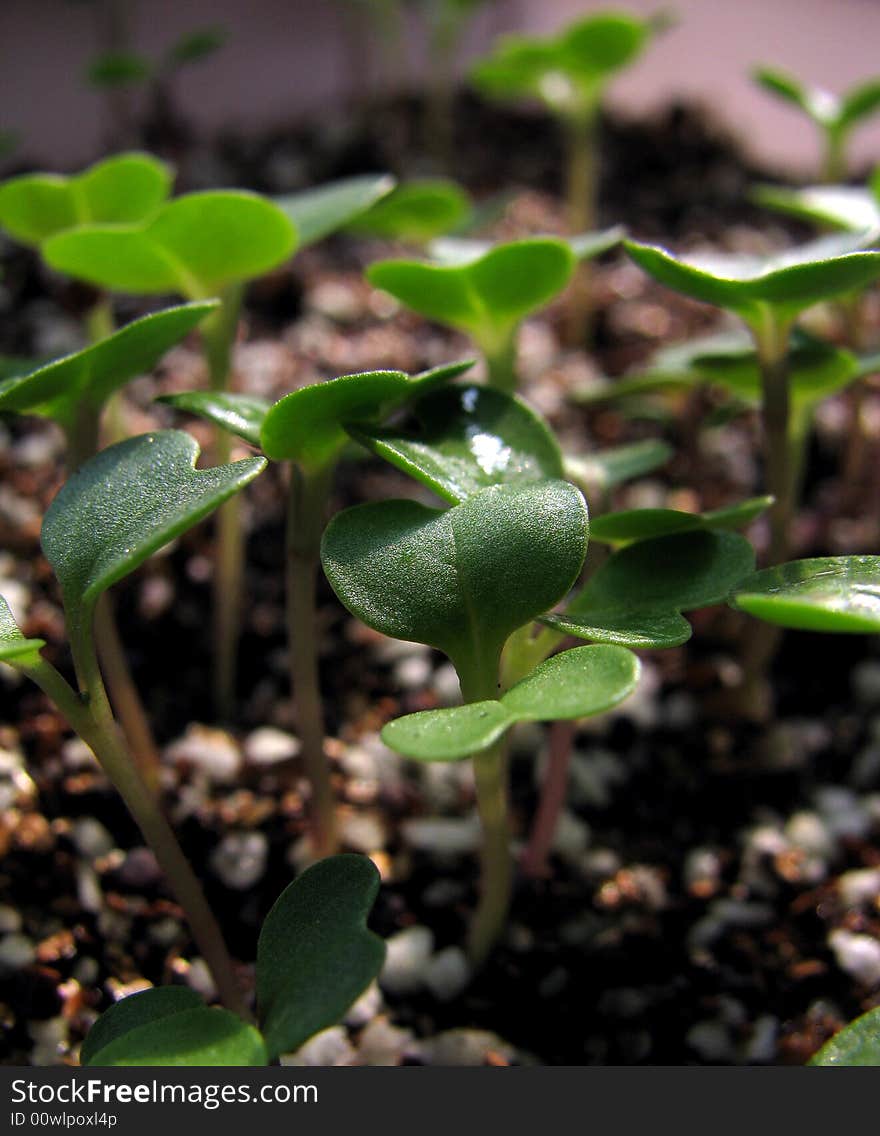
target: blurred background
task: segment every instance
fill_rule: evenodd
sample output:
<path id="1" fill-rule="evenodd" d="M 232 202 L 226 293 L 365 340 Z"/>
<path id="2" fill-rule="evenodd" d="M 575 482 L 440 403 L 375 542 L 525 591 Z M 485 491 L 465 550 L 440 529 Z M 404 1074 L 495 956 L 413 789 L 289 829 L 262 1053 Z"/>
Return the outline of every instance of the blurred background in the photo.
<path id="1" fill-rule="evenodd" d="M 382 96 L 416 94 L 465 70 L 504 31 L 552 32 L 578 16 L 610 5 L 571 0 L 494 0 L 456 5 L 422 0 L 88 0 L 3 0 L 0 10 L 2 164 L 5 172 L 37 165 L 58 170 L 79 167 L 111 145 L 153 143 L 161 150 L 185 133 L 189 140 L 280 131 L 310 118 L 329 131 L 345 131 L 345 114 Z M 875 0 L 684 0 L 667 5 L 654 0 L 629 0 L 626 8 L 640 12 L 668 11 L 677 21 L 636 66 L 612 85 L 609 106 L 622 116 L 644 117 L 681 102 L 702 108 L 740 137 L 752 158 L 767 168 L 795 174 L 809 171 L 816 163 L 816 135 L 804 117 L 760 92 L 749 79 L 749 68 L 766 61 L 837 92 L 875 73 L 880 35 L 880 4 Z M 853 140 L 853 163 L 869 165 L 880 151 L 880 121 L 859 130 Z M 300 179 L 292 167 L 280 181 L 295 185 Z M 452 27 L 447 12 L 458 7 Z"/>

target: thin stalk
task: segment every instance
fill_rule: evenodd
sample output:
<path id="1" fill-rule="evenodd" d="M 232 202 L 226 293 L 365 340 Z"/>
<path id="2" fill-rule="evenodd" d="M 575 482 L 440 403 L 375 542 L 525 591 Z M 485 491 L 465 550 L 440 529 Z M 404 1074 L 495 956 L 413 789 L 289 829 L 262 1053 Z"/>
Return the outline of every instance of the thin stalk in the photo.
<path id="1" fill-rule="evenodd" d="M 490 387 L 506 393 L 514 393 L 519 383 L 516 368 L 516 327 L 509 334 L 492 343 L 484 342 L 480 344 L 487 364 L 487 382 Z"/>
<path id="2" fill-rule="evenodd" d="M 855 503 L 866 467 L 868 452 L 868 438 L 865 421 L 866 384 L 864 377 L 858 380 L 851 392 L 851 413 L 852 429 L 848 441 L 843 473 L 844 491 L 851 501 Z M 839 306 L 844 320 L 848 345 L 855 353 L 861 355 L 867 350 L 863 293 L 856 293 L 842 299 Z"/>
<path id="3" fill-rule="evenodd" d="M 148 719 L 131 673 L 119 633 L 110 597 L 105 593 L 97 602 L 94 633 L 96 647 L 110 692 L 111 700 L 124 735 L 145 781 L 154 793 L 159 791 L 161 759 Z M 84 401 L 78 406 L 76 421 L 67 430 L 67 467 L 69 473 L 75 472 L 83 463 L 95 455 L 98 449 L 99 413 L 90 403 Z"/>
<path id="4" fill-rule="evenodd" d="M 825 129 L 825 148 L 821 170 L 822 181 L 827 184 L 834 184 L 846 180 L 847 168 L 845 151 L 846 139 L 845 132 Z"/>
<path id="5" fill-rule="evenodd" d="M 513 868 L 507 782 L 507 743 L 503 737 L 488 749 L 473 756 L 473 763 L 477 803 L 483 830 L 480 897 L 469 929 L 468 953 L 474 967 L 479 967 L 485 962 L 502 931 L 509 911 L 513 884 Z M 464 702 L 473 702 L 497 697 L 497 663 L 471 675 L 460 673 Z"/>
<path id="6" fill-rule="evenodd" d="M 787 560 L 791 542 L 791 527 L 795 510 L 798 473 L 791 463 L 795 445 L 789 387 L 788 344 L 791 321 L 778 318 L 774 313 L 768 311 L 763 322 L 752 326 L 762 381 L 762 417 L 766 491 L 774 496 L 775 502 L 770 512 L 771 538 L 768 556 L 772 564 Z"/>
<path id="7" fill-rule="evenodd" d="M 220 928 L 208 905 L 200 884 L 182 850 L 173 831 L 130 757 L 112 714 L 95 655 L 82 636 L 79 643 L 72 643 L 80 683 L 86 682 L 79 697 L 45 659 L 25 671 L 55 703 L 79 735 L 91 749 L 132 815 L 165 874 L 187 919 L 195 942 L 212 972 L 222 1004 L 246 1019 L 249 1015 Z"/>
<path id="8" fill-rule="evenodd" d="M 565 118 L 567 172 L 566 201 L 567 227 L 571 236 L 596 229 L 598 173 L 598 107 L 589 112 Z M 568 346 L 580 346 L 590 338 L 592 315 L 592 270 L 588 260 L 577 266 L 568 289 L 564 325 L 564 339 Z"/>
<path id="9" fill-rule="evenodd" d="M 316 598 L 316 584 L 320 561 L 320 544 L 333 470 L 332 465 L 315 472 L 308 472 L 292 462 L 286 528 L 286 594 L 288 639 L 291 680 L 303 761 L 311 788 L 311 814 L 313 846 L 319 858 L 331 854 L 337 849 L 335 802 L 329 767 L 324 748 L 324 724 L 318 665 L 318 645 Z"/>
<path id="10" fill-rule="evenodd" d="M 568 777 L 576 728 L 576 722 L 561 719 L 552 723 L 549 729 L 549 742 L 547 764 L 542 784 L 538 809 L 531 829 L 528 844 L 520 860 L 520 867 L 526 876 L 533 879 L 546 877 L 549 873 L 549 858 L 560 815 L 564 806 L 568 784 Z"/>
<path id="11" fill-rule="evenodd" d="M 86 332 L 90 343 L 95 344 L 112 335 L 116 329 L 115 319 L 111 299 L 106 293 L 102 293 L 86 314 L 85 319 Z M 122 391 L 116 391 L 108 398 L 104 414 L 106 444 L 112 444 L 123 440 L 127 435 L 124 418 Z"/>
<path id="12" fill-rule="evenodd" d="M 244 536 L 242 527 L 240 498 L 236 495 L 223 504 L 217 512 L 217 552 L 214 577 L 214 607 L 213 611 L 215 658 L 213 685 L 215 709 L 221 720 L 228 720 L 232 715 L 234 705 L 237 673 L 237 652 L 241 621 L 244 569 Z M 232 352 L 238 324 L 243 290 L 239 284 L 228 289 L 223 296 L 220 308 L 202 323 L 202 340 L 212 390 L 220 391 L 227 389 L 231 367 Z M 218 427 L 215 437 L 215 451 L 218 464 L 226 464 L 231 458 L 232 442 L 228 433 Z"/>

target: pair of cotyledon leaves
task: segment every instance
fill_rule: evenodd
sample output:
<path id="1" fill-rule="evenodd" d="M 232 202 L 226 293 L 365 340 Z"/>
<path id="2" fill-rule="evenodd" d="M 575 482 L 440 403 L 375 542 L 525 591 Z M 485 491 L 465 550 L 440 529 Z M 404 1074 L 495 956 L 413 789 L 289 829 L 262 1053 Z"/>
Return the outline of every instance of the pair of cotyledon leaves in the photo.
<path id="1" fill-rule="evenodd" d="M 880 79 L 873 79 L 857 84 L 840 97 L 824 88 L 805 83 L 789 73 L 778 68 L 760 67 L 753 71 L 754 79 L 766 90 L 802 110 L 815 122 L 831 133 L 844 135 L 869 116 L 880 110 Z"/>
<path id="2" fill-rule="evenodd" d="M 366 921 L 379 887 L 379 873 L 367 858 L 354 855 L 332 856 L 309 868 L 282 893 L 265 920 L 258 942 L 256 966 L 257 1026 L 251 1025 L 227 1010 L 206 1007 L 199 995 L 187 987 L 161 987 L 134 994 L 115 1004 L 97 1020 L 81 1047 L 81 1065 L 92 1067 L 125 1066 L 266 1066 L 281 1054 L 295 1051 L 315 1033 L 337 1022 L 380 970 L 386 953 L 383 941 L 367 929 Z"/>

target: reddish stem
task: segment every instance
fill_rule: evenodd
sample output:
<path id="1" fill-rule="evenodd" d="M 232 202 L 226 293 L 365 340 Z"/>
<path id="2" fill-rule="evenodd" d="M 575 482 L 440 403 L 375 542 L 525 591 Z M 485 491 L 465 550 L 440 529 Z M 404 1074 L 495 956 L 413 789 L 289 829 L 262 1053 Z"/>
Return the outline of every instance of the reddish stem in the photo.
<path id="1" fill-rule="evenodd" d="M 550 728 L 548 758 L 538 810 L 532 828 L 528 844 L 522 856 L 520 866 L 524 875 L 529 878 L 545 878 L 550 874 L 549 859 L 559 817 L 567 794 L 568 774 L 577 722 L 562 720 L 553 723 Z"/>

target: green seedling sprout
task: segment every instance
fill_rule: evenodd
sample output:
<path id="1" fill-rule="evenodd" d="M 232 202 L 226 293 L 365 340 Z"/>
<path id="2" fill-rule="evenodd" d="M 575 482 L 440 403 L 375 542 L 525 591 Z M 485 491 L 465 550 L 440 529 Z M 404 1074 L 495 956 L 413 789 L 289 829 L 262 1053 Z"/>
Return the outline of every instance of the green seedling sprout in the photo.
<path id="1" fill-rule="evenodd" d="M 167 199 L 171 188 L 172 172 L 166 164 L 147 154 L 134 152 L 116 155 L 98 162 L 79 174 L 70 176 L 46 173 L 27 174 L 9 179 L 0 186 L 0 225 L 15 241 L 39 249 L 44 241 L 57 234 L 79 226 L 95 224 L 122 225 L 142 222 L 154 215 Z M 113 331 L 113 311 L 106 297 L 100 297 L 86 317 L 87 332 L 93 343 Z"/>
<path id="2" fill-rule="evenodd" d="M 449 179 L 414 179 L 403 183 L 386 196 L 360 215 L 349 227 L 355 234 L 397 240 L 413 244 L 423 244 L 465 225 L 472 210 L 471 200 L 466 192 L 455 182 Z"/>
<path id="3" fill-rule="evenodd" d="M 808 1064 L 815 1067 L 875 1067 L 880 1066 L 880 1007 L 875 1007 L 845 1026 L 827 1042 L 820 1049 L 811 1059 Z"/>
<path id="4" fill-rule="evenodd" d="M 214 976 L 223 1004 L 243 1015 L 243 1003 L 221 933 L 198 882 L 156 800 L 130 756 L 111 710 L 95 647 L 94 618 L 100 599 L 112 585 L 132 572 L 153 553 L 198 522 L 257 476 L 265 466 L 265 459 L 253 458 L 206 470 L 195 470 L 198 447 L 189 435 L 173 430 L 136 437 L 105 449 L 72 474 L 47 510 L 42 529 L 42 549 L 60 584 L 68 637 L 77 677 L 74 689 L 41 654 L 42 641 L 25 639 L 4 603 L 0 604 L 0 653 L 5 661 L 34 681 L 47 695 L 94 754 L 131 813 L 156 856 L 186 914 L 195 940 Z"/>
<path id="5" fill-rule="evenodd" d="M 284 890 L 266 918 L 259 937 L 256 966 L 257 1025 L 228 1010 L 206 1007 L 200 996 L 188 987 L 159 987 L 130 995 L 115 1004 L 96 1021 L 81 1047 L 80 1063 L 88 1067 L 137 1066 L 264 1066 L 275 1063 L 280 1055 L 297 1050 L 310 1036 L 336 1023 L 381 969 L 385 953 L 384 942 L 365 925 L 379 887 L 379 872 L 365 856 L 339 855 L 311 866 Z"/>
<path id="6" fill-rule="evenodd" d="M 181 306 L 144 317 L 86 349 L 0 383 L 0 413 L 34 414 L 57 422 L 66 436 L 68 471 L 74 472 L 98 451 L 101 415 L 110 397 L 134 376 L 151 370 L 167 350 L 186 335 L 218 306 L 212 301 Z M 114 705 L 129 744 L 146 779 L 155 790 L 158 786 L 159 758 L 154 739 L 129 670 L 108 595 L 103 596 L 97 608 L 95 622 L 96 645 Z"/>
<path id="7" fill-rule="evenodd" d="M 299 191 L 274 198 L 275 204 L 285 213 L 296 228 L 299 249 L 304 248 L 345 227 L 355 225 L 360 217 L 368 214 L 395 190 L 395 179 L 389 174 L 368 174 L 336 181 L 311 189 Z"/>
<path id="8" fill-rule="evenodd" d="M 219 297 L 221 305 L 202 325 L 202 341 L 213 390 L 227 388 L 244 285 L 288 260 L 298 242 L 294 225 L 280 208 L 256 194 L 237 191 L 206 191 L 184 195 L 163 206 L 152 219 L 141 225 L 89 225 L 54 235 L 41 246 L 46 262 L 61 272 L 105 289 L 141 295 L 179 293 L 191 300 Z M 234 702 L 237 644 L 242 599 L 243 539 L 239 500 L 231 500 L 218 514 L 218 556 L 215 574 L 215 639 L 217 647 L 214 698 L 220 715 L 230 716 Z M 217 445 L 218 460 L 227 461 L 231 453 L 228 435 L 221 432 Z"/>
<path id="9" fill-rule="evenodd" d="M 344 510 L 329 523 L 322 542 L 322 561 L 329 581 L 345 606 L 370 627 L 392 637 L 424 643 L 442 651 L 452 660 L 460 680 L 464 705 L 456 711 L 439 711 L 393 722 L 382 733 L 388 744 L 419 760 L 455 760 L 473 757 L 477 799 L 484 830 L 481 896 L 470 928 L 469 949 L 475 966 L 485 961 L 503 926 L 510 901 L 512 873 L 503 733 L 517 720 L 583 716 L 613 706 L 633 690 L 638 678 L 638 660 L 624 649 L 600 647 L 550 661 L 543 670 L 524 671 L 519 684 L 500 685 L 502 652 L 508 639 L 561 599 L 578 577 L 586 551 L 588 532 L 587 510 L 579 490 L 565 481 L 548 479 L 492 486 L 443 511 L 409 501 L 385 501 Z"/>
<path id="10" fill-rule="evenodd" d="M 428 319 L 468 333 L 486 357 L 490 385 L 504 391 L 512 391 L 516 385 L 515 357 L 517 328 L 526 316 L 549 303 L 569 283 L 576 264 L 575 254 L 564 241 L 551 238 L 535 238 L 498 245 L 474 259 L 456 265 L 404 260 L 379 261 L 371 265 L 367 271 L 369 281 Z"/>
<path id="11" fill-rule="evenodd" d="M 320 566 L 320 545 L 335 469 L 355 427 L 381 421 L 406 403 L 469 369 L 470 361 L 438 368 L 413 377 L 394 371 L 371 372 L 341 377 L 297 390 L 273 405 L 252 397 L 218 392 L 191 392 L 165 397 L 162 401 L 184 411 L 194 413 L 243 438 L 273 460 L 289 465 L 289 480 L 285 546 L 286 603 L 291 680 L 303 761 L 311 785 L 312 841 L 316 855 L 327 855 L 335 849 L 337 841 L 333 788 L 324 748 L 324 721 L 318 669 L 317 615 L 315 605 L 316 576 Z"/>
<path id="12" fill-rule="evenodd" d="M 732 311 L 744 322 L 752 337 L 760 371 L 766 490 L 776 499 L 771 514 L 770 560 L 786 560 L 790 542 L 790 528 L 796 502 L 798 471 L 791 455 L 798 451 L 789 366 L 791 331 L 799 315 L 813 304 L 859 288 L 880 276 L 880 253 L 861 251 L 873 234 L 827 237 L 774 256 L 760 257 L 721 254 L 680 258 L 662 248 L 625 241 L 625 247 L 632 259 L 659 282 L 694 299 Z"/>
<path id="13" fill-rule="evenodd" d="M 847 147 L 852 131 L 880 110 L 880 80 L 872 79 L 859 83 L 840 96 L 821 87 L 808 85 L 784 70 L 767 67 L 757 67 L 753 72 L 753 79 L 768 92 L 802 111 L 815 125 L 822 139 L 823 153 L 820 170 L 821 181 L 831 183 L 845 180 L 848 168 Z"/>

